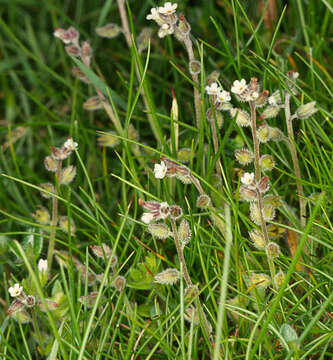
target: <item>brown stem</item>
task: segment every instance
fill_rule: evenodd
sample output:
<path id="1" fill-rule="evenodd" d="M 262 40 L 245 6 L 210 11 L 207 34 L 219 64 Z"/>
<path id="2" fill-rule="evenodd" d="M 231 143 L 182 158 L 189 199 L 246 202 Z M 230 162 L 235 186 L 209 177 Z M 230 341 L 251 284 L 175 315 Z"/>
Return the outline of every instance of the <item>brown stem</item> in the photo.
<path id="1" fill-rule="evenodd" d="M 49 273 L 51 271 L 55 245 L 56 229 L 58 221 L 58 200 L 56 196 L 52 196 L 52 210 L 51 229 L 49 241 L 48 251 L 47 256 L 48 265 L 48 269 Z M 63 161 L 59 160 L 57 165 L 57 169 L 55 175 L 55 180 L 54 195 L 58 195 L 57 187 L 59 183 L 60 176 L 62 167 L 62 162 Z"/>

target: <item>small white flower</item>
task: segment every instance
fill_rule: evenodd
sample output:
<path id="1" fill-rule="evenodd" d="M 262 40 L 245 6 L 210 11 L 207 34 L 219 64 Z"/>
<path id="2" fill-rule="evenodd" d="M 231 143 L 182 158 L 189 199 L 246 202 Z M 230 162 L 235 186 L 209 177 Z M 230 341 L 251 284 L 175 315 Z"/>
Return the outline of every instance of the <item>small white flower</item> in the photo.
<path id="1" fill-rule="evenodd" d="M 48 262 L 45 258 L 45 261 L 44 259 L 40 259 L 38 263 L 38 271 L 42 273 L 46 272 L 48 268 Z"/>
<path id="2" fill-rule="evenodd" d="M 252 101 L 256 100 L 259 96 L 259 93 L 256 91 L 251 92 L 248 96 L 247 101 Z"/>
<path id="3" fill-rule="evenodd" d="M 254 179 L 254 173 L 249 173 L 247 172 L 242 175 L 241 180 L 242 184 L 247 185 L 251 185 L 253 183 Z"/>
<path id="4" fill-rule="evenodd" d="M 222 90 L 216 82 L 213 82 L 210 86 L 206 86 L 205 89 L 208 95 L 210 95 L 215 96 L 219 94 Z"/>
<path id="5" fill-rule="evenodd" d="M 170 2 L 166 2 L 163 7 L 159 7 L 158 10 L 159 13 L 163 15 L 167 16 L 171 15 L 176 12 L 176 11 L 178 4 L 173 4 Z"/>
<path id="6" fill-rule="evenodd" d="M 163 23 L 160 28 L 158 32 L 158 36 L 161 38 L 163 38 L 167 35 L 169 35 L 173 34 L 174 30 L 174 27 L 169 25 L 170 24 L 164 23 Z"/>
<path id="7" fill-rule="evenodd" d="M 146 16 L 146 19 L 149 20 L 153 20 L 159 23 L 160 22 L 161 22 L 157 8 L 151 8 L 151 13 Z"/>
<path id="8" fill-rule="evenodd" d="M 247 86 L 246 83 L 245 79 L 241 79 L 241 81 L 237 80 L 235 80 L 232 87 L 231 86 L 231 91 L 232 93 L 240 95 L 242 93 L 243 93 Z"/>
<path id="9" fill-rule="evenodd" d="M 72 138 L 68 138 L 63 145 L 64 148 L 68 151 L 72 151 L 78 148 L 78 143 L 74 142 Z"/>
<path id="10" fill-rule="evenodd" d="M 217 100 L 220 104 L 221 103 L 229 102 L 231 99 L 230 93 L 224 90 L 220 90 L 217 95 Z"/>
<path id="11" fill-rule="evenodd" d="M 149 224 L 152 220 L 153 222 L 154 216 L 155 218 L 154 213 L 145 212 L 145 214 L 144 212 L 141 218 L 141 221 L 145 223 L 145 224 Z"/>
<path id="12" fill-rule="evenodd" d="M 165 176 L 167 171 L 167 167 L 164 161 L 161 161 L 161 164 L 155 164 L 154 169 L 154 174 L 155 178 L 159 179 L 163 179 Z"/>
<path id="13" fill-rule="evenodd" d="M 10 294 L 12 297 L 16 297 L 20 295 L 21 295 L 21 294 L 23 290 L 23 286 L 21 286 L 17 283 L 15 283 L 14 286 L 9 288 L 8 290 Z"/>

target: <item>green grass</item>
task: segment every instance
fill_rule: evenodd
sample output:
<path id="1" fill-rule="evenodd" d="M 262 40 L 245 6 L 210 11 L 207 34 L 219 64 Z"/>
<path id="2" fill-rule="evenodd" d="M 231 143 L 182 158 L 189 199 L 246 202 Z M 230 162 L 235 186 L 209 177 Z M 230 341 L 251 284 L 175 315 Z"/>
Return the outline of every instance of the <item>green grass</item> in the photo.
<path id="1" fill-rule="evenodd" d="M 0 141 L 2 145 L 0 153 L 0 270 L 2 287 L 0 291 L 0 359 L 7 359 L 171 359 L 329 359 L 333 357 L 332 276 L 333 243 L 332 206 L 333 199 L 332 44 L 332 6 L 328 0 L 289 1 L 286 8 L 277 0 L 277 15 L 269 27 L 258 2 L 233 0 L 196 2 L 179 0 L 178 10 L 184 13 L 192 28 L 195 57 L 202 60 L 199 87 L 203 115 L 211 104 L 204 90 L 207 76 L 214 70 L 220 71 L 219 82 L 228 91 L 235 79 L 257 77 L 262 88 L 272 91 L 286 89 L 286 74 L 290 69 L 299 72 L 298 95 L 292 97 L 292 114 L 301 103 L 316 101 L 319 111 L 307 120 L 294 120 L 295 141 L 307 206 L 306 226 L 302 228 L 299 223 L 299 205 L 292 159 L 286 142 L 271 142 L 261 145 L 261 151 L 275 156 L 276 166 L 270 175 L 271 193 L 280 195 L 283 201 L 271 225 L 283 235 L 275 240 L 281 247 L 280 256 L 274 262 L 276 269 L 285 272 L 286 278 L 281 288 L 249 286 L 245 279 L 252 272 L 270 274 L 265 252 L 254 248 L 247 232 L 254 227 L 249 215 L 249 205 L 238 198 L 240 164 L 234 159 L 234 151 L 245 146 L 252 148 L 250 128 L 240 128 L 226 112 L 223 127 L 217 134 L 219 147 L 216 155 L 209 121 L 202 115 L 200 129 L 196 128 L 192 78 L 188 70 L 188 59 L 184 46 L 171 35 L 159 40 L 157 35 L 158 25 L 145 19 L 151 7 L 163 4 L 151 1 L 129 2 L 127 9 L 134 38 L 138 36 L 143 27 L 150 26 L 154 31 L 149 48 L 140 55 L 135 47 L 129 50 L 123 34 L 111 40 L 98 37 L 94 29 L 109 22 L 121 24 L 116 1 L 60 1 L 12 0 L 0 2 L 0 110 Z M 181 291 L 187 287 L 184 280 L 172 286 L 153 283 L 153 275 L 168 268 L 182 269 L 172 237 L 162 241 L 151 235 L 141 220 L 142 211 L 138 198 L 180 205 L 192 231 L 192 241 L 185 247 L 184 256 L 192 282 L 199 285 L 201 307 L 213 329 L 213 338 L 207 339 L 202 317 L 198 324 L 186 321 L 184 314 L 188 304 Z M 40 184 L 54 181 L 53 173 L 47 172 L 43 163 L 52 146 L 60 147 L 69 135 L 79 144 L 77 151 L 62 165 L 75 165 L 78 173 L 70 186 L 58 186 L 59 215 L 71 217 L 76 223 L 75 236 L 56 228 L 56 251 L 66 251 L 68 258 L 63 264 L 54 260 L 47 284 L 42 284 L 37 271 L 38 258 L 46 258 L 52 226 L 38 224 L 32 216 L 40 204 L 52 211 L 51 201 L 40 196 Z M 188 148 L 192 152 L 187 166 L 201 183 L 204 191 L 212 198 L 220 222 L 212 220 L 212 209 L 198 209 L 196 203 L 199 193 L 193 184 L 185 185 L 174 179 L 155 180 L 153 172 L 154 163 L 164 156 L 177 161 L 175 120 L 171 114 L 173 89 L 179 106 L 179 149 Z M 75 60 L 94 85 L 83 84 L 70 74 L 75 62 L 66 53 L 60 40 L 53 37 L 54 28 L 72 25 L 80 31 L 80 40 L 89 40 L 93 49 L 91 71 Z M 55 311 L 41 312 L 38 306 L 27 310 L 30 320 L 27 324 L 13 319 L 6 313 L 12 301 L 7 289 L 15 283 L 23 284 L 26 293 L 32 294 L 46 307 L 45 299 L 52 299 L 60 305 Z M 100 147 L 96 139 L 103 133 L 116 130 L 104 109 L 88 112 L 81 106 L 90 97 L 96 95 L 95 86 L 105 95 L 121 128 L 118 132 L 119 145 L 113 149 Z M 117 268 L 111 266 L 112 257 L 101 259 L 94 256 L 89 246 L 107 244 L 118 257 Z M 287 135 L 284 113 L 266 121 Z M 127 279 L 127 286 L 120 292 L 110 285 L 119 274 Z M 282 324 L 289 324 L 298 335 L 294 342 L 288 342 Z M 213 175 L 220 158 L 222 166 L 222 185 L 216 186 Z M 96 301 L 92 307 L 78 299 L 96 291 Z M 296 250 L 290 248 L 294 234 L 298 234 Z M 24 134 L 12 141 L 19 128 L 24 126 Z M 131 124 L 138 132 L 137 139 L 130 136 Z M 146 92 L 147 108 L 140 93 L 142 88 Z M 76 260 L 85 265 L 80 276 Z M 92 283 L 88 278 L 100 274 L 99 281 Z M 224 236 L 221 231 L 221 219 L 227 230 Z M 308 240 L 311 245 L 309 253 L 304 252 Z M 135 67 L 139 63 L 140 82 Z M 247 104 L 232 102 L 245 109 Z M 253 171 L 250 164 L 245 171 Z M 307 273 L 300 267 L 304 263 Z"/>

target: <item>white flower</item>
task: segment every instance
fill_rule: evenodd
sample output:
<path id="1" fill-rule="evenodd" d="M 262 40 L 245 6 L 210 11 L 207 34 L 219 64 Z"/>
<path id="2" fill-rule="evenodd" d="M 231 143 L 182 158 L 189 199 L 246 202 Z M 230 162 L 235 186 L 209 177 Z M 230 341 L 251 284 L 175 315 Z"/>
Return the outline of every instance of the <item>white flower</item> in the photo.
<path id="1" fill-rule="evenodd" d="M 149 20 L 153 20 L 157 22 L 157 23 L 161 23 L 161 18 L 160 20 L 159 14 L 157 8 L 151 8 L 151 13 L 146 16 L 146 19 Z"/>
<path id="2" fill-rule="evenodd" d="M 45 258 L 45 261 L 44 259 L 40 259 L 38 263 L 38 271 L 42 273 L 46 272 L 48 268 L 48 262 Z"/>
<path id="3" fill-rule="evenodd" d="M 21 286 L 17 283 L 15 283 L 14 286 L 9 288 L 8 290 L 10 294 L 12 297 L 16 297 L 20 295 L 21 295 L 21 294 L 23 290 L 23 286 Z"/>
<path id="4" fill-rule="evenodd" d="M 167 167 L 164 161 L 161 161 L 161 164 L 155 164 L 154 169 L 154 174 L 155 178 L 159 179 L 163 179 L 165 176 L 167 171 Z"/>
<path id="5" fill-rule="evenodd" d="M 154 218 L 154 216 L 155 218 L 154 213 L 145 212 L 145 214 L 144 212 L 141 218 L 141 221 L 145 223 L 145 224 L 149 224 Z"/>
<path id="6" fill-rule="evenodd" d="M 254 173 L 249 173 L 247 172 L 242 175 L 241 180 L 242 184 L 247 185 L 251 185 L 253 183 L 254 179 Z"/>
<path id="7" fill-rule="evenodd" d="M 254 91 L 250 93 L 247 98 L 247 101 L 253 101 L 257 99 L 259 95 L 260 94 L 256 91 Z"/>
<path id="8" fill-rule="evenodd" d="M 210 95 L 215 96 L 219 94 L 222 90 L 216 82 L 213 82 L 210 86 L 206 86 L 205 89 L 208 95 Z"/>
<path id="9" fill-rule="evenodd" d="M 231 93 L 232 91 L 235 95 L 236 94 L 240 95 L 246 88 L 247 87 L 245 79 L 241 79 L 241 81 L 237 80 L 235 80 L 232 87 L 231 88 Z"/>
<path id="10" fill-rule="evenodd" d="M 173 34 L 174 30 L 174 27 L 169 25 L 170 24 L 164 23 L 160 28 L 158 32 L 158 36 L 161 38 L 163 38 L 167 35 L 169 35 Z"/>
<path id="11" fill-rule="evenodd" d="M 217 101 L 221 103 L 229 102 L 231 99 L 230 93 L 224 90 L 220 90 L 217 95 Z"/>
<path id="12" fill-rule="evenodd" d="M 78 148 L 78 143 L 74 142 L 72 138 L 68 138 L 64 144 L 63 145 L 64 148 L 68 151 L 72 151 Z"/>
<path id="13" fill-rule="evenodd" d="M 177 6 L 179 5 L 175 4 L 177 3 L 173 4 L 170 2 L 166 2 L 163 7 L 159 7 L 158 10 L 159 13 L 166 16 L 171 15 L 176 12 Z"/>

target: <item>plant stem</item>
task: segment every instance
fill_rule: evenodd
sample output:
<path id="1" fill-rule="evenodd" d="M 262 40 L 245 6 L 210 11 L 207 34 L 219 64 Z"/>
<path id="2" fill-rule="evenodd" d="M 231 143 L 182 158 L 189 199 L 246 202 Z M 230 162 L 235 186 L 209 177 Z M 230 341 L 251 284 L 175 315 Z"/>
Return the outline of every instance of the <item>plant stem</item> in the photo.
<path id="1" fill-rule="evenodd" d="M 48 272 L 50 272 L 52 267 L 53 255 L 54 253 L 55 245 L 56 229 L 58 221 L 58 200 L 56 196 L 55 196 L 52 199 L 52 210 L 51 229 L 49 241 L 48 251 L 47 255 L 48 267 Z M 63 161 L 59 160 L 57 165 L 57 169 L 55 175 L 55 188 L 54 192 L 57 196 L 58 195 L 58 191 L 57 189 L 60 177 L 62 166 L 62 162 Z"/>
<path id="2" fill-rule="evenodd" d="M 177 228 L 175 220 L 171 219 L 170 220 L 176 247 L 178 256 L 180 261 L 182 265 L 183 274 L 187 287 L 193 287 L 193 283 L 190 277 L 183 253 L 183 249 L 179 240 L 178 235 Z M 204 312 L 199 298 L 199 294 L 198 291 L 195 291 L 197 306 L 198 307 L 199 315 L 202 321 L 203 327 L 204 330 L 208 340 L 211 338 L 210 326 L 209 325 L 208 321 Z"/>
<path id="3" fill-rule="evenodd" d="M 292 118 L 290 110 L 290 94 L 286 91 L 284 95 L 285 101 L 284 106 L 286 123 L 287 127 L 288 135 L 288 142 L 293 163 L 294 170 L 296 178 L 296 183 L 300 209 L 300 223 L 302 228 L 304 228 L 306 224 L 306 202 L 304 198 L 304 193 L 302 184 L 301 179 L 301 174 L 295 142 L 292 122 Z"/>
<path id="4" fill-rule="evenodd" d="M 259 163 L 260 155 L 259 142 L 256 134 L 257 130 L 256 125 L 256 107 L 254 101 L 250 101 L 251 121 L 251 128 L 253 141 L 254 153 L 255 177 L 255 183 L 259 182 L 261 175 L 261 171 Z M 262 195 L 257 188 L 256 194 L 257 193 L 258 204 L 260 216 L 261 227 L 264 237 L 266 246 L 269 242 L 269 238 L 266 223 L 264 219 L 263 212 L 263 202 Z M 273 281 L 275 274 L 275 268 L 273 260 L 269 257 L 267 257 L 268 262 L 271 276 Z"/>

